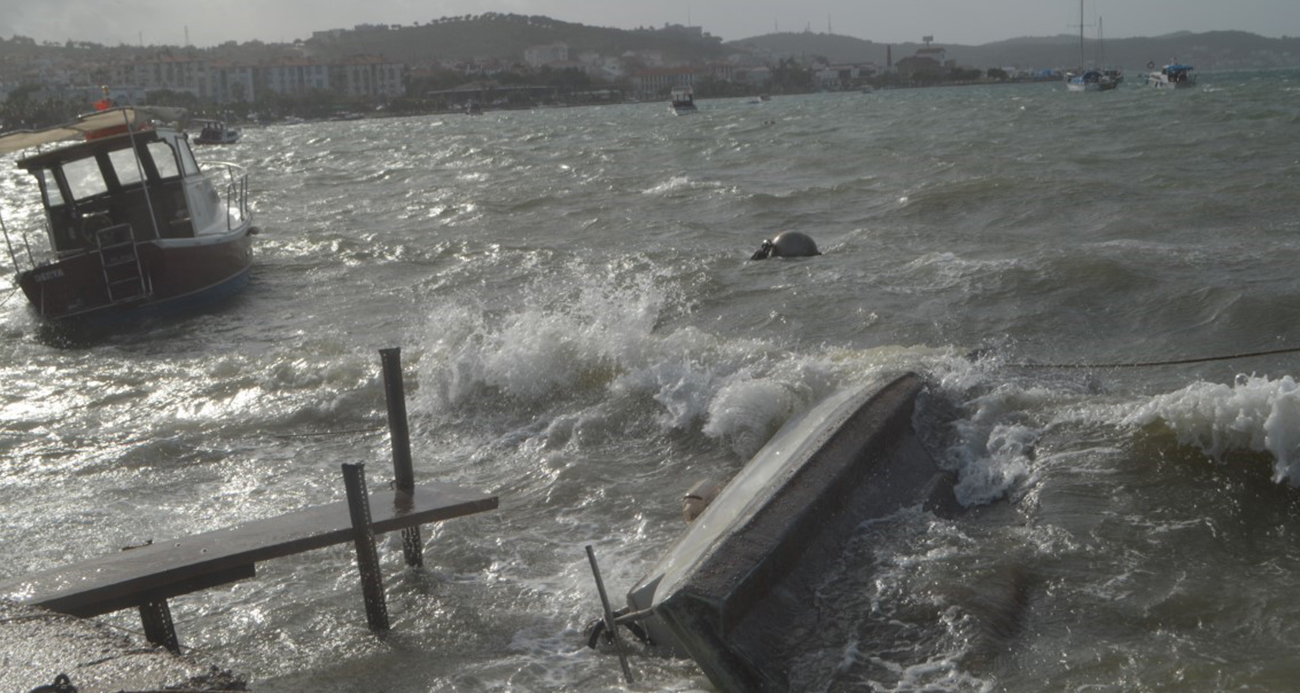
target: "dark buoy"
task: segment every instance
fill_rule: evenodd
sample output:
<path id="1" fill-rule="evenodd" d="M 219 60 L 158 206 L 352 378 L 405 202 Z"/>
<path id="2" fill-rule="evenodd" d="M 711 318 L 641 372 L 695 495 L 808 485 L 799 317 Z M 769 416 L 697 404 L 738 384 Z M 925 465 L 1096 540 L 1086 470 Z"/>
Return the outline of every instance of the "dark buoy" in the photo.
<path id="1" fill-rule="evenodd" d="M 787 231 L 779 234 L 773 239 L 763 241 L 758 251 L 752 256 L 750 260 L 760 260 L 772 257 L 796 257 L 813 256 L 821 254 L 812 238 L 803 233 L 795 231 Z"/>

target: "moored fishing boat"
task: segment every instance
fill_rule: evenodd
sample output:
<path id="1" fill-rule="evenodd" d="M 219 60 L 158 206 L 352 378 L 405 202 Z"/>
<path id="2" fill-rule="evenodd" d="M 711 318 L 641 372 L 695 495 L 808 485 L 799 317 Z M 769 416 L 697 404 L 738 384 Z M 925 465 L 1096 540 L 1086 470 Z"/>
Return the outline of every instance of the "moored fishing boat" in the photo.
<path id="1" fill-rule="evenodd" d="M 1163 67 L 1158 71 L 1152 71 L 1147 74 L 1147 85 L 1159 89 L 1178 89 L 1196 86 L 1196 77 L 1190 73 L 1194 69 L 1191 65 L 1171 64 Z M 1149 64 L 1148 68 L 1153 68 L 1155 64 Z"/>
<path id="2" fill-rule="evenodd" d="M 201 127 L 200 133 L 194 139 L 195 144 L 233 144 L 238 141 L 241 133 L 238 129 L 229 127 L 223 120 L 198 120 Z"/>
<path id="3" fill-rule="evenodd" d="M 690 87 L 677 87 L 672 89 L 670 109 L 677 115 L 684 115 L 697 112 L 697 108 L 694 102 L 693 95 L 693 89 Z"/>
<path id="4" fill-rule="evenodd" d="M 706 506 L 682 537 L 629 593 L 625 622 L 638 623 L 647 641 L 673 654 L 692 657 L 720 692 L 791 690 L 792 670 L 811 643 L 818 616 L 812 597 L 856 529 L 865 521 L 885 517 L 911 505 L 951 506 L 951 477 L 937 468 L 912 426 L 915 402 L 925 388 L 919 377 L 910 373 L 837 392 L 799 418 L 788 422 Z M 707 501 L 707 492 L 687 495 L 688 504 Z"/>
<path id="5" fill-rule="evenodd" d="M 18 160 L 17 165 L 34 176 L 44 213 L 43 232 L 26 228 L 16 244 L 7 225 L 3 227 L 18 283 L 40 318 L 55 324 L 92 323 L 190 306 L 228 295 L 248 284 L 251 266 L 253 225 L 249 207 L 246 172 L 236 164 L 196 161 L 184 132 L 163 124 L 181 116 L 175 109 L 109 108 L 52 128 L 0 134 L 0 155 L 54 145 Z"/>

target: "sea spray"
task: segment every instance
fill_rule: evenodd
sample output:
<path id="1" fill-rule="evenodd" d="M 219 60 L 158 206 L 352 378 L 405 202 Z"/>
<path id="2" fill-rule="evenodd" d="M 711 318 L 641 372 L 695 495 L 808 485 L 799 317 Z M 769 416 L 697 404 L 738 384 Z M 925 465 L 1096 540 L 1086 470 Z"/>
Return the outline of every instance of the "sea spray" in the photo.
<path id="1" fill-rule="evenodd" d="M 1291 376 L 1272 379 L 1265 377 L 1239 375 L 1232 384 L 1197 382 L 1177 391 L 1154 397 L 1128 416 L 1126 423 L 1141 426 L 1160 421 L 1175 433 L 1180 443 L 1199 447 L 1207 455 L 1217 459 L 1231 451 L 1268 452 L 1274 459 L 1273 481 L 1300 485 L 1300 407 L 1300 392 Z"/>

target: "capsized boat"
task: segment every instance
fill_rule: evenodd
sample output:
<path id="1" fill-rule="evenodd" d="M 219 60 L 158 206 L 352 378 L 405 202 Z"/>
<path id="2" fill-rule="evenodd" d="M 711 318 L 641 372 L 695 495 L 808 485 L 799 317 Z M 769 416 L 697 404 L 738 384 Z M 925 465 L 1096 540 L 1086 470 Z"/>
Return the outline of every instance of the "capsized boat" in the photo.
<path id="1" fill-rule="evenodd" d="M 182 116 L 179 110 L 123 106 L 95 112 L 54 128 L 0 134 L 0 154 L 56 145 L 17 160 L 17 165 L 34 176 L 45 222 L 23 231 L 16 243 L 7 224 L 3 229 L 20 286 L 39 317 L 53 324 L 96 323 L 185 307 L 231 294 L 249 282 L 252 257 L 252 236 L 256 233 L 248 203 L 247 175 L 243 168 L 232 163 L 197 162 L 182 130 L 162 124 Z"/>
<path id="2" fill-rule="evenodd" d="M 952 478 L 936 466 L 913 428 L 914 407 L 925 386 L 917 375 L 908 373 L 839 392 L 781 428 L 690 525 L 684 535 L 628 594 L 627 619 L 637 616 L 650 642 L 674 654 L 692 657 L 720 692 L 788 691 L 791 686 L 791 671 L 817 626 L 814 591 L 863 521 L 887 516 L 912 505 L 952 508 Z"/>

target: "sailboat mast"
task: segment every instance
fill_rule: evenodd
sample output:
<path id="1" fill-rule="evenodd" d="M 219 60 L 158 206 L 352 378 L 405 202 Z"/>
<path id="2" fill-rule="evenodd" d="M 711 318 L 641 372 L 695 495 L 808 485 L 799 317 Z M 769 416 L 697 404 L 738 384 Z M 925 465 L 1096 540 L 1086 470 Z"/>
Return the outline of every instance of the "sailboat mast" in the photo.
<path id="1" fill-rule="evenodd" d="M 1080 18 L 1079 22 L 1080 32 L 1080 55 L 1079 68 L 1082 72 L 1086 63 L 1085 59 L 1084 36 L 1084 0 L 1080 0 Z"/>
<path id="2" fill-rule="evenodd" d="M 1106 64 L 1104 58 L 1104 39 L 1102 18 L 1099 14 L 1098 21 L 1098 68 L 1104 68 Z"/>

